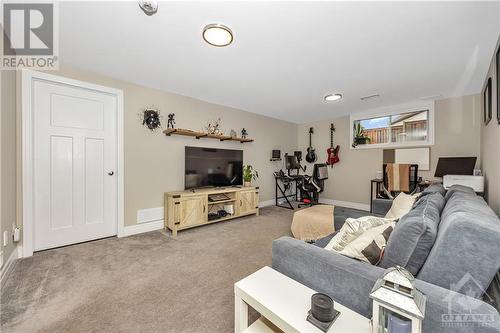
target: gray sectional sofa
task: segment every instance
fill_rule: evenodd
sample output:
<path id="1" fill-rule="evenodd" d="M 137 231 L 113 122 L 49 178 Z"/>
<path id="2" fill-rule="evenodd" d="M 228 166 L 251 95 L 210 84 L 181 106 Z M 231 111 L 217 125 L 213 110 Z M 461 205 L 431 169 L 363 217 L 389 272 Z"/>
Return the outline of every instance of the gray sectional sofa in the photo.
<path id="1" fill-rule="evenodd" d="M 274 241 L 272 265 L 274 269 L 326 295 L 370 319 L 372 310 L 369 294 L 375 282 L 390 265 L 398 264 L 412 271 L 416 277 L 416 285 L 427 297 L 426 316 L 424 320 L 424 332 L 436 333 L 445 332 L 500 332 L 500 317 L 496 308 L 488 303 L 496 302 L 491 298 L 495 292 L 491 285 L 500 269 L 500 220 L 483 199 L 475 194 L 472 189 L 461 186 L 454 186 L 444 193 L 444 189 L 429 189 L 411 211 L 399 220 L 388 241 L 384 258 L 378 267 L 323 249 L 332 236 L 311 244 L 288 237 L 283 237 Z M 337 208 L 335 214 L 334 223 L 338 231 L 346 217 L 358 217 L 367 212 Z M 418 243 L 407 238 L 410 233 L 418 234 Z"/>

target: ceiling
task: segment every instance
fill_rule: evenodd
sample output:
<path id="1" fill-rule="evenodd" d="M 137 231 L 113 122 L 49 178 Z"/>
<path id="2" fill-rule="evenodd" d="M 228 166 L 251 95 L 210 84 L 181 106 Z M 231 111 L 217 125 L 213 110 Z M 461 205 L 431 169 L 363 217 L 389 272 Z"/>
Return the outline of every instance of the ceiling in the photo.
<path id="1" fill-rule="evenodd" d="M 480 92 L 500 33 L 500 2 L 228 2 L 160 2 L 156 15 L 146 16 L 135 1 L 125 2 L 60 2 L 60 58 L 62 63 L 136 83 L 296 123 L 321 120 L 383 106 L 407 102 L 430 96 L 450 97 Z M 211 23 L 221 23 L 230 27 L 234 34 L 234 42 L 226 48 L 212 47 L 204 42 L 201 35 L 203 27 Z M 323 99 L 324 95 L 337 92 L 343 93 L 343 100 L 327 103 Z M 379 98 L 361 101 L 362 96 L 380 94 Z"/>

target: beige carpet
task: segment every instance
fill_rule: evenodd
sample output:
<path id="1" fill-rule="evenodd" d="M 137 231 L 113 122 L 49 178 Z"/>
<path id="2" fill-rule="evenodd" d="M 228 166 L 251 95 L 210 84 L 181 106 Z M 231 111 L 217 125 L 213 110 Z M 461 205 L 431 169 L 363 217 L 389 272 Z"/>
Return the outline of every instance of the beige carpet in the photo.
<path id="1" fill-rule="evenodd" d="M 113 238 L 36 253 L 33 257 L 18 261 L 4 288 L 1 297 L 1 332 L 229 332 L 234 330 L 234 307 L 233 283 L 266 265 L 271 265 L 271 244 L 274 239 L 289 234 L 293 211 L 275 207 L 261 209 L 261 215 L 211 225 L 180 232 L 177 240 L 160 231 L 119 239 Z"/>

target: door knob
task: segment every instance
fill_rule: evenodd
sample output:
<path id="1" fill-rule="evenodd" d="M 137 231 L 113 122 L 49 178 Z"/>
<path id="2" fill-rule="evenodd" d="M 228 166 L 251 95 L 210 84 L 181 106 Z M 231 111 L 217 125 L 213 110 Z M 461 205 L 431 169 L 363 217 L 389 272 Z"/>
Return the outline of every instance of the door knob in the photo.
<path id="1" fill-rule="evenodd" d="M 114 175 L 114 171 L 110 171 L 112 172 L 108 172 L 109 177 L 110 176 L 113 176 Z"/>

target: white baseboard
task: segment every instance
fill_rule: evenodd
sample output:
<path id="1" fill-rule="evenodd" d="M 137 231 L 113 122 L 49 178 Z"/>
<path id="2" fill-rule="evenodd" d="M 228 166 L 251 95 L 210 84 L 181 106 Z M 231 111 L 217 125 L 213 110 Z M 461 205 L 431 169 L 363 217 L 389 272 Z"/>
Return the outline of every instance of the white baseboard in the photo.
<path id="1" fill-rule="evenodd" d="M 17 248 L 12 251 L 12 252 L 10 256 L 3 266 L 0 270 L 0 290 L 4 285 L 9 275 L 13 269 L 17 260 L 19 256 L 18 257 L 19 252 Z"/>
<path id="2" fill-rule="evenodd" d="M 275 199 L 271 199 L 271 200 L 264 201 L 260 201 L 259 204 L 259 208 L 261 208 L 275 205 Z"/>
<path id="3" fill-rule="evenodd" d="M 125 226 L 124 229 L 123 234 L 117 237 L 125 237 L 142 233 L 163 229 L 164 225 L 164 207 L 158 207 L 154 208 L 139 210 L 137 212 L 137 224 L 130 226 Z M 275 205 L 275 198 L 270 200 L 264 201 L 259 202 L 259 208 Z"/>
<path id="4" fill-rule="evenodd" d="M 370 205 L 368 204 L 344 201 L 337 200 L 324 198 L 320 198 L 319 202 L 321 203 L 338 206 L 356 209 L 367 211 L 371 210 L 370 209 Z"/>
<path id="5" fill-rule="evenodd" d="M 134 235 L 153 231 L 162 229 L 164 226 L 164 221 L 162 218 L 161 220 L 153 221 L 145 223 L 138 224 L 130 226 L 125 226 L 124 229 L 123 235 L 119 236 L 120 237 L 125 237 Z"/>
<path id="6" fill-rule="evenodd" d="M 164 219 L 164 207 L 156 207 L 158 208 L 153 208 L 138 210 L 137 213 L 137 224 L 153 222 Z"/>

